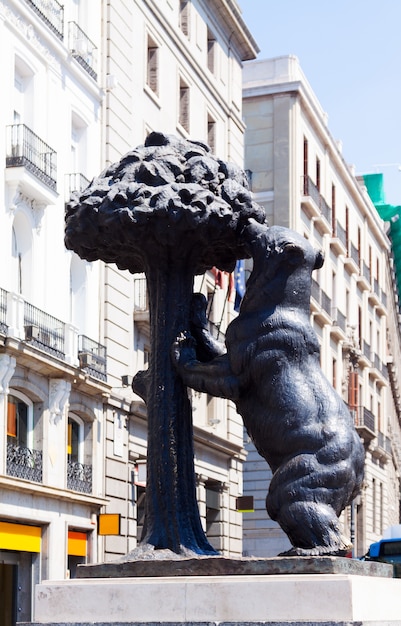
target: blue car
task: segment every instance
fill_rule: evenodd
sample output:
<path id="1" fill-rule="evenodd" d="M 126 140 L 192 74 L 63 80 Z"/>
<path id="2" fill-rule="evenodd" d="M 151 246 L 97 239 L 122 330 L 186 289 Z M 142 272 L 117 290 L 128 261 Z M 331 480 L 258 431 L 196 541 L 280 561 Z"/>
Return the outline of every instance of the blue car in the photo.
<path id="1" fill-rule="evenodd" d="M 383 539 L 377 542 L 371 544 L 368 552 L 365 557 L 365 560 L 384 562 L 393 564 L 394 572 L 394 577 L 401 578 L 401 538 L 391 538 L 389 539 Z"/>

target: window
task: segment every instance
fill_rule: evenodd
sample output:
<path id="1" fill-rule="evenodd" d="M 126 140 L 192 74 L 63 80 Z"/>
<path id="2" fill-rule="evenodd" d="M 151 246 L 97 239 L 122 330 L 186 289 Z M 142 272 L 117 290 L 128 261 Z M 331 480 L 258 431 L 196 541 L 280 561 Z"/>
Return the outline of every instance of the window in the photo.
<path id="1" fill-rule="evenodd" d="M 68 460 L 74 463 L 83 463 L 83 424 L 78 422 L 76 419 L 69 417 L 68 420 L 68 429 L 67 450 Z"/>
<path id="2" fill-rule="evenodd" d="M 346 238 L 346 242 L 347 254 L 348 256 L 350 249 L 350 242 L 349 223 L 349 209 L 346 205 L 345 210 L 345 228 L 346 232 L 345 234 Z"/>
<path id="3" fill-rule="evenodd" d="M 358 397 L 359 389 L 358 372 L 350 370 L 349 374 L 348 393 L 348 404 L 350 411 L 357 411 L 358 407 Z"/>
<path id="4" fill-rule="evenodd" d="M 83 421 L 80 417 L 70 414 L 68 418 L 67 433 L 67 488 L 76 491 L 84 493 L 92 493 L 92 465 L 90 464 L 91 454 L 91 445 L 92 439 L 90 435 L 91 424 Z"/>
<path id="5" fill-rule="evenodd" d="M 308 180 L 307 182 L 308 174 L 308 141 L 304 136 L 303 149 L 303 191 L 304 195 L 308 195 Z"/>
<path id="6" fill-rule="evenodd" d="M 189 132 L 190 124 L 189 125 L 190 112 L 189 108 L 190 104 L 190 91 L 188 85 L 180 78 L 179 89 L 179 124 L 184 128 L 186 132 Z"/>
<path id="7" fill-rule="evenodd" d="M 147 47 L 147 76 L 146 81 L 149 88 L 158 96 L 158 75 L 159 71 L 158 64 L 158 46 L 150 36 L 148 36 Z"/>
<path id="8" fill-rule="evenodd" d="M 332 184 L 331 197 L 332 218 L 332 235 L 336 237 L 336 188 L 334 184 Z"/>
<path id="9" fill-rule="evenodd" d="M 189 0 L 180 0 L 179 7 L 179 26 L 182 32 L 185 36 L 189 38 L 190 34 L 190 4 Z"/>
<path id="10" fill-rule="evenodd" d="M 207 35 L 207 67 L 211 73 L 215 74 L 216 68 L 216 41 L 215 37 L 212 32 L 208 28 Z"/>
<path id="11" fill-rule="evenodd" d="M 377 507 L 376 488 L 376 481 L 373 477 L 372 482 L 372 531 L 376 533 L 376 511 Z"/>
<path id="12" fill-rule="evenodd" d="M 70 272 L 70 321 L 80 330 L 81 334 L 85 334 L 86 330 L 86 313 L 87 309 L 86 302 L 86 267 L 87 263 L 79 258 L 74 252 L 71 257 Z"/>
<path id="13" fill-rule="evenodd" d="M 13 395 L 9 395 L 7 409 L 7 441 L 16 445 L 28 448 L 32 448 L 33 438 L 32 432 L 33 428 L 32 407 L 20 399 Z"/>
<path id="14" fill-rule="evenodd" d="M 207 142 L 211 149 L 214 154 L 216 150 L 216 122 L 212 117 L 212 116 L 208 114 L 207 127 Z"/>
<path id="15" fill-rule="evenodd" d="M 12 289 L 29 300 L 31 295 L 32 257 L 32 234 L 31 227 L 23 210 L 18 210 L 15 216 L 12 227 L 11 240 L 11 255 L 10 272 L 12 279 Z"/>
<path id="16" fill-rule="evenodd" d="M 320 191 L 321 181 L 321 174 L 320 159 L 316 158 L 316 186 L 319 191 Z"/>
<path id="17" fill-rule="evenodd" d="M 33 404 L 29 399 L 18 392 L 14 391 L 8 396 L 7 405 L 7 464 L 6 469 L 7 475 L 37 482 L 42 482 L 42 451 L 34 449 L 34 417 Z"/>

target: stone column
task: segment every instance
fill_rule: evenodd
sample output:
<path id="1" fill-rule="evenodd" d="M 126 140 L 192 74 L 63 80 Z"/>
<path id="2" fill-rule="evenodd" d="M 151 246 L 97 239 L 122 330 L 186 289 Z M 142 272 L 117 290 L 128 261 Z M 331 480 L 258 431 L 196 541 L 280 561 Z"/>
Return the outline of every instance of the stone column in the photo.
<path id="1" fill-rule="evenodd" d="M 62 489 L 66 487 L 66 464 L 67 452 L 66 448 L 67 440 L 67 418 L 68 400 L 72 384 L 62 379 L 50 379 L 49 384 L 49 418 L 47 426 L 48 432 L 48 454 L 44 456 L 44 473 L 47 478 L 48 484 Z"/>

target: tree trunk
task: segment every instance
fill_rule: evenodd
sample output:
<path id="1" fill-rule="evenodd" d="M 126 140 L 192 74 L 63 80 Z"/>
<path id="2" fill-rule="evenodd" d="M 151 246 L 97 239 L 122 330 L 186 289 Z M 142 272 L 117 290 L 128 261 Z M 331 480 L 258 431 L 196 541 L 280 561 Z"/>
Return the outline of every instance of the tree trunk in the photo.
<path id="1" fill-rule="evenodd" d="M 156 549 L 169 549 L 177 553 L 187 549 L 199 554 L 215 554 L 202 529 L 196 497 L 192 418 L 192 409 L 188 396 L 187 389 L 173 367 L 170 352 L 173 341 L 180 332 L 189 328 L 190 307 L 193 288 L 193 269 L 188 262 L 162 258 L 159 250 L 157 266 L 148 267 L 146 272 L 149 298 L 151 341 L 149 369 L 149 384 L 147 392 L 148 438 L 147 467 L 146 508 L 145 524 L 141 544 L 150 544 Z"/>

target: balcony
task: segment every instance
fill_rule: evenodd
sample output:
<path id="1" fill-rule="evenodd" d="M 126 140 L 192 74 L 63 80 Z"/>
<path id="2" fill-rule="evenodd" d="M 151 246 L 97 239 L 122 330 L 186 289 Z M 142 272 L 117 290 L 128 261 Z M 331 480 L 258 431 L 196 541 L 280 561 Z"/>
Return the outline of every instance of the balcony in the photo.
<path id="1" fill-rule="evenodd" d="M 67 463 L 67 488 L 71 490 L 89 494 L 92 493 L 92 466 L 68 460 Z"/>
<path id="2" fill-rule="evenodd" d="M 330 241 L 330 246 L 338 256 L 339 254 L 345 255 L 347 251 L 347 237 L 346 230 L 337 222 L 334 229 L 332 233 L 332 237 Z"/>
<path id="3" fill-rule="evenodd" d="M 7 443 L 6 472 L 8 476 L 10 476 L 27 480 L 42 483 L 42 469 L 43 465 L 42 458 L 42 451 L 32 449 L 22 446 L 10 443 Z"/>
<path id="4" fill-rule="evenodd" d="M 318 220 L 322 234 L 327 234 L 331 233 L 331 209 L 315 184 L 309 176 L 302 176 L 302 205 L 311 218 L 322 218 Z"/>
<path id="5" fill-rule="evenodd" d="M 369 266 L 367 265 L 365 261 L 362 261 L 362 265 L 360 273 L 357 279 L 357 281 L 360 287 L 365 290 L 370 290 L 371 288 L 371 274 Z"/>
<path id="6" fill-rule="evenodd" d="M 375 419 L 373 413 L 365 407 L 360 406 L 350 410 L 354 420 L 354 424 L 357 431 L 364 441 L 367 446 L 374 438 L 375 436 Z"/>
<path id="7" fill-rule="evenodd" d="M 372 353 L 370 344 L 365 340 L 361 341 L 360 349 L 361 349 L 359 357 L 359 363 L 360 367 L 370 367 L 371 365 L 371 357 Z"/>
<path id="8" fill-rule="evenodd" d="M 330 297 L 321 288 L 318 282 L 314 279 L 312 279 L 311 288 L 311 312 L 315 319 L 321 320 L 323 324 L 327 323 L 331 323 L 331 314 L 332 310 Z"/>
<path id="9" fill-rule="evenodd" d="M 351 242 L 349 242 L 348 251 L 347 249 L 347 254 L 344 260 L 344 265 L 350 273 L 355 273 L 359 274 L 360 269 L 360 261 L 358 248 Z"/>
<path id="10" fill-rule="evenodd" d="M 339 339 L 346 339 L 346 332 L 347 328 L 346 317 L 337 307 L 333 307 L 331 311 L 331 316 L 333 323 L 331 330 L 331 335 L 335 336 Z"/>
<path id="11" fill-rule="evenodd" d="M 30 304 L 25 301 L 24 308 L 24 318 L 25 340 L 33 345 L 57 358 L 61 359 L 65 359 L 64 345 L 65 327 L 64 323 Z"/>
<path id="12" fill-rule="evenodd" d="M 106 352 L 106 347 L 103 345 L 98 343 L 84 335 L 79 335 L 78 340 L 78 356 L 81 369 L 88 373 L 91 376 L 100 380 L 105 381 L 107 380 L 106 364 L 107 363 Z"/>
<path id="13" fill-rule="evenodd" d="M 90 181 L 81 173 L 72 173 L 66 175 L 65 186 L 65 203 L 67 203 L 74 194 L 80 193 L 89 186 Z"/>
<path id="14" fill-rule="evenodd" d="M 144 336 L 149 337 L 150 332 L 149 321 L 149 305 L 147 288 L 146 277 L 134 278 L 134 322 L 140 331 Z"/>
<path id="15" fill-rule="evenodd" d="M 378 432 L 376 441 L 372 451 L 372 456 L 380 460 L 380 462 L 385 463 L 391 458 L 392 451 L 391 440 L 381 432 Z"/>
<path id="16" fill-rule="evenodd" d="M 20 295 L 0 289 L 0 332 L 8 337 L 18 341 L 22 341 L 26 346 L 31 346 L 57 360 L 81 369 L 87 374 L 101 381 L 107 382 L 107 368 L 106 347 L 83 335 L 78 336 L 77 331 L 75 327 L 54 317 L 25 301 Z M 54 365 L 49 362 L 47 366 L 49 374 L 53 373 Z"/>
<path id="17" fill-rule="evenodd" d="M 23 124 L 15 124 L 7 127 L 6 168 L 23 167 L 42 183 L 55 192 L 56 190 L 56 152 L 26 126 Z"/>
<path id="18" fill-rule="evenodd" d="M 95 67 L 96 61 L 96 47 L 93 43 L 76 22 L 69 22 L 69 49 L 72 55 L 77 61 L 95 81 L 97 79 L 97 75 Z"/>
<path id="19" fill-rule="evenodd" d="M 27 0 L 27 4 L 29 4 L 35 12 L 59 39 L 63 39 L 64 8 L 64 7 L 55 0 Z"/>

